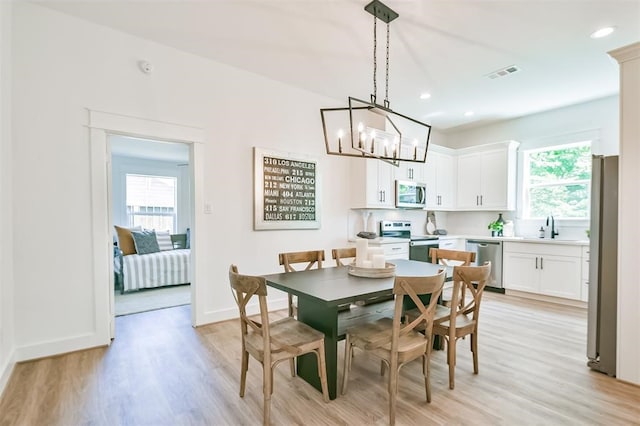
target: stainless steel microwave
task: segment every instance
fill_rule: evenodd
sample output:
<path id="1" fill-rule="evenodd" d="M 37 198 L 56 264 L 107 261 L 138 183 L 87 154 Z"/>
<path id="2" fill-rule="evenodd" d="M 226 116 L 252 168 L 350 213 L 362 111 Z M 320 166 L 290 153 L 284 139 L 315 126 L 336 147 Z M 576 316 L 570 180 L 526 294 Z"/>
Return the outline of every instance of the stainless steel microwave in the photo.
<path id="1" fill-rule="evenodd" d="M 396 180 L 395 191 L 396 196 L 395 199 L 395 206 L 401 208 L 426 208 L 426 184 L 413 181 Z"/>

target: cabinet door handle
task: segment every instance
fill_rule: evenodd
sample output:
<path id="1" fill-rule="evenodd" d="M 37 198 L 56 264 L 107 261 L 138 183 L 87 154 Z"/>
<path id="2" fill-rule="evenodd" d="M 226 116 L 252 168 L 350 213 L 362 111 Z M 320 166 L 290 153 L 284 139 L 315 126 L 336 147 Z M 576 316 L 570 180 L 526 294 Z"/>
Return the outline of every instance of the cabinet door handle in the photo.
<path id="1" fill-rule="evenodd" d="M 540 268 L 542 271 L 543 267 L 543 257 L 540 257 Z"/>
<path id="2" fill-rule="evenodd" d="M 477 194 L 476 199 L 476 204 L 478 207 L 479 203 L 479 197 Z"/>
<path id="3" fill-rule="evenodd" d="M 483 195 L 480 195 L 480 205 L 483 205 Z"/>
<path id="4" fill-rule="evenodd" d="M 535 264 L 536 264 L 535 268 L 538 269 L 538 257 L 536 257 L 535 260 Z"/>

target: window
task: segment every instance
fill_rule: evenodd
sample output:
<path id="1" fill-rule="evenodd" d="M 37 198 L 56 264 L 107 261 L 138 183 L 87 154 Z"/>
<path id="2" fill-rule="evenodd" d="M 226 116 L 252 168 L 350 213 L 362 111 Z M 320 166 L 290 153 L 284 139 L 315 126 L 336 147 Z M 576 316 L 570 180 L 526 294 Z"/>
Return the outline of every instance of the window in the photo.
<path id="1" fill-rule="evenodd" d="M 176 219 L 177 179 L 172 177 L 126 174 L 126 199 L 127 217 L 129 226 L 141 226 L 146 229 L 167 230 L 172 233 L 176 233 Z"/>
<path id="2" fill-rule="evenodd" d="M 524 193 L 524 218 L 531 219 L 543 218 L 549 215 L 553 215 L 557 218 L 572 219 L 588 219 L 590 202 L 591 162 L 591 140 L 577 143 L 524 151 L 523 189 Z"/>

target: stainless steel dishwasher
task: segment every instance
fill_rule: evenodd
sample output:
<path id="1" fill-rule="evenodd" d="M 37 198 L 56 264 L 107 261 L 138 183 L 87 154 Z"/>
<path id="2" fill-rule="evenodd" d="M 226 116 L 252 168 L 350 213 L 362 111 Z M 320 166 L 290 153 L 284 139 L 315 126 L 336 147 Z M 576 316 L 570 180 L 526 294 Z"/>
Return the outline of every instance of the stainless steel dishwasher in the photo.
<path id="1" fill-rule="evenodd" d="M 490 290 L 504 293 L 504 290 L 502 278 L 502 262 L 503 252 L 502 241 L 488 240 L 471 239 L 466 241 L 466 250 L 471 251 L 476 253 L 476 264 L 481 265 L 486 261 L 491 261 L 491 273 L 489 282 L 487 286 Z"/>

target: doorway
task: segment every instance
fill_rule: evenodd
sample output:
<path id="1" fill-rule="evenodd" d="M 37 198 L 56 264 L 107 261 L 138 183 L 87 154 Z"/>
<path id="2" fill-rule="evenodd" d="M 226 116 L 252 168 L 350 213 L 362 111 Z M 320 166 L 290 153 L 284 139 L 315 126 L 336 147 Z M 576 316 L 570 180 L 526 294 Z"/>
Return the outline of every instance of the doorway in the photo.
<path id="1" fill-rule="evenodd" d="M 111 184 L 111 162 L 110 145 L 107 140 L 109 135 L 119 135 L 158 140 L 185 143 L 189 148 L 189 158 L 188 175 L 192 185 L 189 189 L 193 210 L 189 221 L 191 225 L 190 256 L 193 260 L 190 266 L 191 314 L 191 324 L 195 326 L 206 323 L 207 319 L 199 285 L 204 267 L 196 261 L 202 241 L 198 236 L 199 224 L 203 222 L 203 178 L 204 132 L 201 128 L 92 110 L 88 110 L 88 120 L 90 151 L 90 165 L 92 226 L 91 235 L 93 251 L 93 274 L 96 344 L 108 344 L 115 336 L 113 245 L 113 224 L 110 212 L 112 191 Z"/>
<path id="2" fill-rule="evenodd" d="M 192 185 L 188 171 L 189 163 L 189 145 L 184 143 L 117 135 L 108 135 L 111 158 L 111 215 L 114 226 L 114 306 L 115 316 L 126 315 L 190 304 L 191 297 L 189 273 L 190 251 L 188 234 L 191 228 L 189 221 L 193 207 L 189 189 Z M 138 242 L 154 243 L 145 248 L 144 254 L 138 253 Z M 128 239 L 120 243 L 119 238 Z"/>

